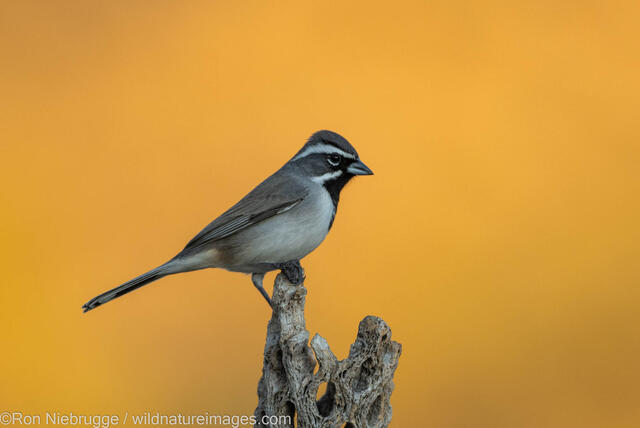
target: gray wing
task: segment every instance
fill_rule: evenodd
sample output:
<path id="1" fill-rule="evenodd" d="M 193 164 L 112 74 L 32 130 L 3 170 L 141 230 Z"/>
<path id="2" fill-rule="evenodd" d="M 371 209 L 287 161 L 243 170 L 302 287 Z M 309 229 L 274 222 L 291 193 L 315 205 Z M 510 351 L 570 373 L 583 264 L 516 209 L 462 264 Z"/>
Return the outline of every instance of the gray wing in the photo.
<path id="1" fill-rule="evenodd" d="M 304 185 L 300 184 L 292 176 L 276 173 L 264 181 L 231 208 L 214 220 L 195 236 L 182 251 L 190 251 L 234 234 L 252 225 L 289 210 L 301 202 L 308 195 L 308 190 Z"/>

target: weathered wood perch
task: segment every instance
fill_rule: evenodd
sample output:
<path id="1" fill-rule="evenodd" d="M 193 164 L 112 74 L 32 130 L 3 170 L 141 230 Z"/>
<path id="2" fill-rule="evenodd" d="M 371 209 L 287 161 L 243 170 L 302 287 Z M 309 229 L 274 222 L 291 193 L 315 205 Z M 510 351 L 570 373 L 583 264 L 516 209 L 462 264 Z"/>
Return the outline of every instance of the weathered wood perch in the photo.
<path id="1" fill-rule="evenodd" d="M 392 417 L 390 398 L 394 385 L 392 380 L 401 352 L 401 345 L 391 340 L 391 330 L 383 320 L 374 316 L 367 316 L 360 322 L 356 341 L 351 345 L 349 357 L 339 362 L 324 338 L 315 333 L 309 348 L 309 333 L 305 328 L 304 310 L 306 290 L 303 284 L 296 286 L 287 281 L 283 274 L 278 274 L 274 285 L 272 317 L 268 324 L 264 356 L 263 373 L 258 385 L 258 405 L 255 411 L 256 427 L 265 427 L 261 424 L 262 416 L 290 416 L 291 425 L 280 425 L 276 428 L 293 427 L 296 419 L 298 428 L 339 427 L 355 428 L 387 427 Z M 317 391 L 321 384 L 327 382 L 326 393 L 317 401 Z M 320 366 L 315 374 L 316 360 Z"/>

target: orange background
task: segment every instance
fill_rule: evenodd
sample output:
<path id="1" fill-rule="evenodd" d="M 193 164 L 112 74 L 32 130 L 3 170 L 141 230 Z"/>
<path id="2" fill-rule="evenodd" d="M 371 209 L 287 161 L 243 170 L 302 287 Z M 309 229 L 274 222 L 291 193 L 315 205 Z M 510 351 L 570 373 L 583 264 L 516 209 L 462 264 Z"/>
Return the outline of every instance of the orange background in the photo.
<path id="1" fill-rule="evenodd" d="M 304 261 L 308 278 L 307 327 L 325 336 L 340 359 L 346 355 L 360 319 L 371 313 L 385 318 L 404 347 L 393 393 L 394 427 L 637 427 L 640 423 L 640 240 L 639 215 L 640 9 L 636 2 L 359 2 L 164 2 L 4 1 L 0 7 L 1 287 L 0 409 L 37 413 L 49 411 L 119 414 L 138 412 L 252 414 L 269 311 L 247 276 L 214 269 L 169 277 L 85 315 L 79 309 L 86 300 L 171 258 L 200 229 L 288 159 L 314 130 L 325 128 L 345 134 L 377 175 L 356 180 L 344 190 L 335 226 L 324 244 Z"/>

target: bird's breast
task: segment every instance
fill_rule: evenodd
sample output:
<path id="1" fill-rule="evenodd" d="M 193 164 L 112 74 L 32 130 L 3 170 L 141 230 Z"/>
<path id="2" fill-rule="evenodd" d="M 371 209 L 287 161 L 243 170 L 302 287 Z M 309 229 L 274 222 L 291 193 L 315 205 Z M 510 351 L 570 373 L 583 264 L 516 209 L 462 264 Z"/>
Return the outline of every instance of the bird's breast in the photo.
<path id="1" fill-rule="evenodd" d="M 302 201 L 292 209 L 268 219 L 241 232 L 235 239 L 234 263 L 240 264 L 263 263 L 279 263 L 303 258 L 312 251 L 323 241 L 327 234 L 334 215 L 334 205 L 328 192 L 319 186 Z"/>

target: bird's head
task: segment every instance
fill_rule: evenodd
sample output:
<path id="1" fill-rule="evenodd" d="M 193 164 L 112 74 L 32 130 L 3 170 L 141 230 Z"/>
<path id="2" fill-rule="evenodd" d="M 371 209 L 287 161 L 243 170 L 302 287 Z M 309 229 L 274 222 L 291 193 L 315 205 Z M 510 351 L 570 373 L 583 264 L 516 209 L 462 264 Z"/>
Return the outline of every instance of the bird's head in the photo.
<path id="1" fill-rule="evenodd" d="M 372 175 L 373 173 L 359 158 L 358 154 L 352 145 L 342 136 L 332 131 L 324 130 L 314 133 L 290 162 L 296 165 L 306 174 L 310 176 L 311 180 L 326 187 L 332 195 L 339 192 L 350 179 L 357 175 Z"/>

